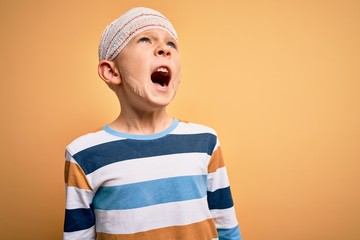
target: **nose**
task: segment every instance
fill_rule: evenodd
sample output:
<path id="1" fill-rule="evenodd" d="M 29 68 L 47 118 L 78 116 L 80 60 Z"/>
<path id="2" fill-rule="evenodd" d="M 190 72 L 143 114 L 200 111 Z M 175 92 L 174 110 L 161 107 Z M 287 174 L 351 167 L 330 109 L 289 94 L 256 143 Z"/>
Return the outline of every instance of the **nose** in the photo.
<path id="1" fill-rule="evenodd" d="M 155 54 L 156 56 L 171 57 L 171 52 L 169 48 L 166 44 L 159 44 L 155 50 Z"/>

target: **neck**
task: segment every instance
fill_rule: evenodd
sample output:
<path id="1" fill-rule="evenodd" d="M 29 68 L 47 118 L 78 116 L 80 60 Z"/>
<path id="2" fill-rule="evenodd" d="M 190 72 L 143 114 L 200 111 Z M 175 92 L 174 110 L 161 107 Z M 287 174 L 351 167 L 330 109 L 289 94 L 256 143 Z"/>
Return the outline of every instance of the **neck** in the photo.
<path id="1" fill-rule="evenodd" d="M 164 109 L 163 111 L 145 112 L 140 113 L 136 112 L 122 111 L 117 119 L 109 125 L 114 130 L 130 134 L 140 134 L 145 135 L 154 134 L 160 132 L 164 130 L 171 125 L 173 119 L 167 115 L 166 111 Z"/>

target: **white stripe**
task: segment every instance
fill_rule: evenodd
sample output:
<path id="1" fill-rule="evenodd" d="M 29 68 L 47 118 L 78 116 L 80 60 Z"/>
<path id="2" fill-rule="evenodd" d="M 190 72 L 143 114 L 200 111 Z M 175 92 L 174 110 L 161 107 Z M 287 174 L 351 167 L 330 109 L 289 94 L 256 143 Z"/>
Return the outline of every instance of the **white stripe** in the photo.
<path id="1" fill-rule="evenodd" d="M 67 146 L 67 150 L 69 151 L 71 155 L 73 155 L 87 148 L 88 148 L 105 143 L 118 140 L 121 140 L 122 138 L 112 135 L 108 133 L 103 130 L 97 132 L 84 135 L 76 139 Z"/>
<path id="2" fill-rule="evenodd" d="M 171 133 L 174 134 L 193 134 L 206 133 L 210 133 L 216 135 L 216 133 L 213 129 L 203 125 L 192 123 L 179 122 L 178 127 Z"/>
<path id="3" fill-rule="evenodd" d="M 218 189 L 225 188 L 229 186 L 229 182 L 227 173 L 226 168 L 227 167 L 223 167 L 218 169 L 214 172 L 208 174 L 208 191 L 214 192 L 215 191 Z"/>
<path id="4" fill-rule="evenodd" d="M 77 165 L 79 164 L 75 161 L 75 160 L 71 155 L 69 151 L 67 149 L 66 152 L 65 157 L 66 161 L 68 161 Z"/>
<path id="5" fill-rule="evenodd" d="M 201 153 L 186 153 L 184 154 L 176 154 L 137 159 L 113 163 L 99 169 L 87 175 L 90 182 L 91 186 L 97 186 L 101 184 L 103 186 L 114 186 L 151 180 L 171 177 L 197 175 L 203 175 L 207 174 L 207 165 L 210 158 L 207 154 Z"/>
<path id="6" fill-rule="evenodd" d="M 219 146 L 220 148 L 220 143 L 218 139 L 217 140 L 217 141 L 213 151 L 214 153 L 216 151 Z"/>
<path id="7" fill-rule="evenodd" d="M 234 207 L 230 207 L 232 208 L 224 209 L 217 209 L 211 210 L 211 213 L 215 220 L 216 229 L 217 228 L 233 228 L 237 226 L 238 224 Z"/>
<path id="8" fill-rule="evenodd" d="M 95 234 L 96 236 L 95 230 L 95 226 L 91 227 L 91 228 L 74 232 L 64 232 L 63 239 L 64 240 L 75 240 L 73 239 L 80 240 L 95 240 Z"/>
<path id="9" fill-rule="evenodd" d="M 155 205 L 147 207 L 128 210 L 95 210 L 97 231 L 113 234 L 130 234 L 155 229 L 172 226 L 178 226 L 190 224 L 206 220 L 212 217 L 207 207 L 207 200 L 205 196 L 204 198 L 180 202 L 175 202 L 164 204 Z"/>
<path id="10" fill-rule="evenodd" d="M 66 191 L 66 199 L 67 197 L 66 204 L 66 209 L 86 208 L 89 208 L 89 206 L 92 202 L 93 197 L 94 193 L 90 190 L 80 189 L 75 187 L 69 186 L 67 186 Z"/>

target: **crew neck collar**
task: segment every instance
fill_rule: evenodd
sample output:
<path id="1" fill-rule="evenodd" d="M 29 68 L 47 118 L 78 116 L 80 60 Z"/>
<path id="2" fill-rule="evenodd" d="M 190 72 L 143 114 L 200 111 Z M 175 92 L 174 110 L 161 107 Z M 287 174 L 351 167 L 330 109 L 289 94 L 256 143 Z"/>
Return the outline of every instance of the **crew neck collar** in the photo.
<path id="1" fill-rule="evenodd" d="M 167 135 L 174 130 L 177 126 L 179 122 L 177 119 L 173 119 L 173 121 L 171 125 L 164 130 L 160 132 L 153 134 L 146 135 L 136 134 L 130 134 L 122 132 L 117 131 L 109 127 L 109 125 L 105 125 L 103 128 L 104 131 L 112 135 L 117 136 L 122 138 L 138 140 L 150 140 L 157 139 L 163 137 Z"/>

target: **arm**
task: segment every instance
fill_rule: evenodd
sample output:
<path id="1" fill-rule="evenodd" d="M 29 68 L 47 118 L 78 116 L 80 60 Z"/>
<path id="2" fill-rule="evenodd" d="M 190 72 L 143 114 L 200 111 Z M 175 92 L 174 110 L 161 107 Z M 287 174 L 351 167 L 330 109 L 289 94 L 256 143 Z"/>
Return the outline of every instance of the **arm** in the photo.
<path id="1" fill-rule="evenodd" d="M 65 173 L 66 199 L 65 221 L 64 226 L 64 240 L 95 240 L 95 218 L 92 206 L 92 201 L 94 193 L 87 179 L 85 174 L 79 165 L 74 160 L 69 152 L 66 152 Z"/>
<path id="2" fill-rule="evenodd" d="M 234 206 L 231 193 L 226 169 L 222 155 L 221 150 L 219 143 L 217 143 L 211 157 L 208 167 L 208 200 L 209 208 L 215 221 L 215 223 L 219 236 L 219 240 L 241 240 L 241 235 L 236 217 Z"/>

